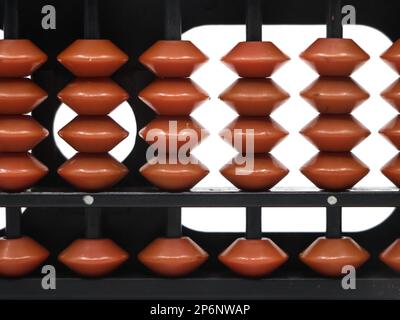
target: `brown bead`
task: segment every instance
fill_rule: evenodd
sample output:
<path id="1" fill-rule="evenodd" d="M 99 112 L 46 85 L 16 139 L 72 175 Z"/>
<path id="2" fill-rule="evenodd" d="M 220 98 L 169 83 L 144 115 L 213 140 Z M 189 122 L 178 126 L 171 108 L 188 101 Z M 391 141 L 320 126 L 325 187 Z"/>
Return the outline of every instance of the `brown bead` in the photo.
<path id="1" fill-rule="evenodd" d="M 319 188 L 328 190 L 337 191 L 345 190 L 351 188 L 369 173 L 369 168 L 350 152 L 320 152 L 301 168 L 301 172 L 312 182 Z"/>
<path id="2" fill-rule="evenodd" d="M 42 246 L 34 240 L 29 237 L 24 236 L 19 238 L 14 239 L 0 238 L 0 275 L 6 277 L 21 277 L 29 274 L 39 267 L 49 256 L 49 252 Z"/>
<path id="3" fill-rule="evenodd" d="M 268 275 L 278 268 L 287 261 L 288 255 L 275 244 L 272 240 L 267 238 L 259 239 L 251 239 L 239 238 L 234 242 L 222 253 L 218 257 L 221 262 L 233 271 L 238 274 L 245 277 L 262 277 Z"/>
<path id="4" fill-rule="evenodd" d="M 152 271 L 157 274 L 168 277 L 181 277 L 190 274 L 203 264 L 208 258 L 208 254 L 190 238 L 186 237 L 179 238 L 160 238 L 156 239 L 140 252 L 138 256 L 139 261 Z"/>
<path id="5" fill-rule="evenodd" d="M 370 131 L 366 128 L 355 118 L 351 115 L 336 115 L 331 114 L 327 115 L 320 115 L 317 117 L 304 128 L 301 130 L 301 134 L 310 140 L 320 151 L 339 152 L 343 152 L 350 151 L 362 141 L 370 135 Z"/>
<path id="6" fill-rule="evenodd" d="M 6 115 L 8 116 L 0 116 L 0 152 L 25 152 L 31 150 L 45 138 L 49 134 L 48 130 L 41 126 L 33 117 L 25 115 L 18 115 L 12 116 Z"/>
<path id="7" fill-rule="evenodd" d="M 76 150 L 80 152 L 99 153 L 109 152 L 130 134 L 109 116 L 78 116 L 58 132 L 59 136 L 69 144 Z"/>
<path id="8" fill-rule="evenodd" d="M 390 160 L 381 170 L 384 175 L 394 184 L 398 187 L 400 188 L 400 154 L 398 154 Z"/>
<path id="9" fill-rule="evenodd" d="M 256 191 L 269 190 L 282 180 L 289 172 L 289 170 L 275 158 L 270 154 L 259 154 L 252 156 L 248 155 L 248 157 L 238 156 L 220 170 L 221 174 L 240 190 Z"/>
<path id="10" fill-rule="evenodd" d="M 0 79 L 0 115 L 16 115 L 28 113 L 30 112 L 43 102 L 47 97 L 47 93 L 30 79 L 25 78 L 17 79 L 10 78 L 6 79 Z"/>
<path id="11" fill-rule="evenodd" d="M 177 116 L 173 117 L 167 116 L 159 116 L 140 130 L 139 134 L 141 138 L 151 145 L 156 143 L 160 153 L 174 153 L 178 152 L 180 148 L 184 146 L 191 150 L 203 141 L 208 135 L 208 133 L 197 121 L 190 117 L 184 116 Z"/>
<path id="12" fill-rule="evenodd" d="M 108 154 L 101 154 L 79 153 L 63 164 L 58 170 L 58 174 L 76 188 L 85 191 L 101 191 L 112 187 L 120 181 L 128 172 L 127 167 Z"/>
<path id="13" fill-rule="evenodd" d="M 380 254 L 380 260 L 384 262 L 387 265 L 394 270 L 398 272 L 400 272 L 400 239 L 398 239 L 390 245 L 387 249 Z"/>
<path id="14" fill-rule="evenodd" d="M 384 91 L 381 94 L 383 98 L 393 106 L 396 110 L 400 112 L 400 79 L 398 80 L 397 80 Z"/>
<path id="15" fill-rule="evenodd" d="M 400 74 L 400 40 L 398 40 L 394 42 L 392 46 L 381 55 L 381 58 L 386 61 L 387 64 L 393 68 L 396 72 Z"/>
<path id="16" fill-rule="evenodd" d="M 301 58 L 308 62 L 311 67 L 321 76 L 337 76 L 341 77 L 345 76 L 349 76 L 370 58 L 368 54 L 351 39 L 327 38 L 320 38 L 315 41 L 306 51 L 301 54 Z"/>
<path id="17" fill-rule="evenodd" d="M 347 237 L 343 237 L 339 239 L 328 239 L 324 237 L 321 237 L 316 240 L 303 252 L 299 256 L 302 262 L 318 273 L 330 277 L 341 277 L 345 274 L 341 272 L 343 267 L 349 265 L 358 268 L 366 262 L 370 257 L 369 253 L 360 246 L 352 239 Z"/>
<path id="18" fill-rule="evenodd" d="M 153 72 L 156 76 L 163 78 L 186 78 L 191 76 L 193 72 L 206 62 L 208 61 L 208 57 L 201 52 L 192 42 L 188 41 L 159 40 L 139 57 L 139 61 Z"/>
<path id="19" fill-rule="evenodd" d="M 259 117 L 238 117 L 223 130 L 220 135 L 226 142 L 230 144 L 238 151 L 244 154 L 261 153 L 268 153 L 289 134 L 289 133 L 270 117 L 261 118 Z"/>
<path id="20" fill-rule="evenodd" d="M 285 63 L 290 59 L 277 47 L 272 42 L 251 41 L 247 42 L 239 42 L 227 55 L 222 58 L 222 62 L 233 71 L 237 73 L 240 77 L 247 78 L 265 78 L 269 77 Z"/>
<path id="21" fill-rule="evenodd" d="M 72 270 L 82 276 L 89 277 L 99 277 L 107 275 L 116 269 L 127 260 L 129 256 L 127 252 L 121 248 L 110 239 L 79 239 L 75 241 L 63 251 L 59 254 L 58 259 L 59 261 L 67 266 Z"/>
<path id="22" fill-rule="evenodd" d="M 151 161 L 140 168 L 140 173 L 155 186 L 161 189 L 174 192 L 181 191 L 186 191 L 191 189 L 209 173 L 209 170 L 193 156 L 188 159 L 188 163 L 183 164 L 179 161 L 173 161 L 169 159 L 170 155 L 167 155 L 166 161 L 160 159 L 161 157 L 152 159 Z"/>
<path id="23" fill-rule="evenodd" d="M 351 78 L 347 77 L 320 77 L 301 93 L 301 96 L 305 99 L 319 112 L 325 114 L 346 114 L 350 113 L 355 109 L 363 102 L 369 98 L 370 96 L 358 83 Z"/>
<path id="24" fill-rule="evenodd" d="M 281 105 L 289 98 L 289 94 L 286 92 L 271 79 L 249 79 L 241 78 L 236 81 L 220 95 L 220 99 L 224 101 L 229 106 L 241 116 L 265 116 L 269 115 Z"/>
<path id="25" fill-rule="evenodd" d="M 105 115 L 109 113 L 129 98 L 129 94 L 115 82 L 109 78 L 80 78 L 82 79 L 77 79 L 70 83 L 58 94 L 58 98 L 67 105 L 79 115 Z"/>
<path id="26" fill-rule="evenodd" d="M 0 153 L 0 190 L 8 192 L 15 192 L 24 190 L 31 187 L 48 173 L 48 168 L 33 156 L 29 153 Z"/>
<path id="27" fill-rule="evenodd" d="M 386 137 L 399 151 L 400 149 L 400 114 L 393 119 L 379 131 L 382 135 Z"/>
<path id="28" fill-rule="evenodd" d="M 190 79 L 157 79 L 139 93 L 139 98 L 157 113 L 157 114 L 171 116 L 189 115 L 206 100 L 210 98 L 209 97 L 206 92 Z"/>
<path id="29" fill-rule="evenodd" d="M 67 48 L 57 56 L 59 62 L 77 77 L 109 77 L 123 65 L 128 61 L 128 56 L 110 41 L 102 39 L 81 39 L 74 42 Z"/>
<path id="30" fill-rule="evenodd" d="M 47 61 L 47 55 L 41 51 L 38 47 L 29 40 L 25 39 L 5 39 L 0 41 L 0 77 L 4 78 L 11 77 L 16 78 L 29 76 Z"/>

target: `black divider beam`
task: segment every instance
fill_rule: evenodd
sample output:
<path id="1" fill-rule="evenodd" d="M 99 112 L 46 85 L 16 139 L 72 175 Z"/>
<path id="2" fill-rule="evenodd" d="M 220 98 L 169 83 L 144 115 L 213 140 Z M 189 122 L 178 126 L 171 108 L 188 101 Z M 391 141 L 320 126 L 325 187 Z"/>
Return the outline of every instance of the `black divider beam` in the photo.
<path id="1" fill-rule="evenodd" d="M 340 0 L 328 0 L 328 4 L 327 27 L 327 37 L 330 38 L 343 38 L 342 12 L 342 1 Z"/>
<path id="2" fill-rule="evenodd" d="M 262 9 L 261 0 L 247 0 L 246 9 L 246 41 L 262 41 Z"/>
<path id="3" fill-rule="evenodd" d="M 84 35 L 85 39 L 99 39 L 100 37 L 99 19 L 98 0 L 83 0 L 85 1 L 84 10 Z"/>
<path id="4" fill-rule="evenodd" d="M 165 34 L 166 40 L 181 40 L 182 28 L 181 4 L 180 0 L 164 0 L 165 6 Z"/>
<path id="5" fill-rule="evenodd" d="M 246 210 L 246 239 L 261 239 L 262 237 L 262 208 L 260 207 L 247 207 Z"/>
<path id="6" fill-rule="evenodd" d="M 180 238 L 182 235 L 182 225 L 181 212 L 181 208 L 168 208 L 167 216 L 167 220 L 166 233 L 167 238 Z"/>
<path id="7" fill-rule="evenodd" d="M 85 237 L 88 239 L 98 239 L 102 237 L 102 209 L 100 208 L 85 208 L 85 218 L 86 222 Z"/>
<path id="8" fill-rule="evenodd" d="M 13 208 L 6 208 L 6 222 L 5 235 L 7 239 L 13 239 L 20 238 L 21 236 L 21 210 L 18 206 Z"/>
<path id="9" fill-rule="evenodd" d="M 5 0 L 3 29 L 4 31 L 4 39 L 18 39 L 19 35 L 18 6 L 18 0 Z"/>
<path id="10" fill-rule="evenodd" d="M 342 207 L 333 206 L 331 207 L 327 207 L 326 212 L 326 237 L 330 239 L 336 239 L 341 238 L 342 234 Z"/>

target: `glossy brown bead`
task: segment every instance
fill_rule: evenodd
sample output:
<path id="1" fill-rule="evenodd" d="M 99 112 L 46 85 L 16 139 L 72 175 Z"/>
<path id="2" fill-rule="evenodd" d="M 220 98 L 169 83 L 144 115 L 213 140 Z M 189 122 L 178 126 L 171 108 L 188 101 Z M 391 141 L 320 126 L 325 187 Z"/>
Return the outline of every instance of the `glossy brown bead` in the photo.
<path id="1" fill-rule="evenodd" d="M 67 48 L 57 56 L 59 62 L 77 77 L 109 77 L 123 65 L 128 61 L 128 56 L 110 41 L 102 39 L 82 39 L 74 42 Z"/>
<path id="2" fill-rule="evenodd" d="M 48 130 L 41 126 L 33 117 L 25 115 L 16 115 L 14 116 L 0 116 L 0 152 L 25 152 L 31 150 L 45 138 L 49 135 Z"/>
<path id="3" fill-rule="evenodd" d="M 85 191 L 98 191 L 105 190 L 112 187 L 120 181 L 128 172 L 127 167 L 108 154 L 104 154 L 98 153 L 94 154 L 86 153 L 78 153 L 62 165 L 58 170 L 58 174 L 76 188 Z"/>
<path id="4" fill-rule="evenodd" d="M 352 239 L 347 237 L 343 237 L 339 239 L 328 239 L 322 236 L 312 243 L 305 251 L 300 254 L 300 259 L 313 270 L 322 275 L 330 277 L 341 277 L 345 274 L 342 273 L 342 268 L 349 265 L 358 268 L 364 264 L 369 258 L 369 253 L 360 246 Z"/>
<path id="5" fill-rule="evenodd" d="M 382 135 L 386 137 L 399 151 L 400 149 L 400 115 L 398 116 L 397 116 L 393 119 L 383 128 L 379 131 Z"/>
<path id="6" fill-rule="evenodd" d="M 395 185 L 400 188 L 400 154 L 398 154 L 390 160 L 381 170 L 384 175 Z"/>
<path id="7" fill-rule="evenodd" d="M 48 168 L 33 156 L 29 153 L 0 153 L 0 190 L 8 192 L 13 192 L 22 191 L 31 187 L 48 173 Z"/>
<path id="8" fill-rule="evenodd" d="M 271 240 L 266 238 L 260 239 L 250 239 L 240 238 L 233 243 L 222 253 L 218 257 L 221 262 L 237 274 L 246 277 L 262 277 L 268 275 L 278 268 L 287 261 L 288 255 L 282 250 Z"/>
<path id="9" fill-rule="evenodd" d="M 301 92 L 301 96 L 305 99 L 319 112 L 325 114 L 346 114 L 350 113 L 355 109 L 363 102 L 368 99 L 370 95 L 355 81 L 351 78 L 347 77 L 320 77 L 307 88 Z"/>
<path id="10" fill-rule="evenodd" d="M 301 58 L 305 60 L 320 76 L 339 77 L 348 77 L 370 58 L 368 54 L 351 39 L 327 38 L 320 38 L 315 41 L 306 51 L 301 54 Z"/>
<path id="11" fill-rule="evenodd" d="M 78 274 L 85 277 L 99 277 L 107 275 L 116 269 L 127 260 L 129 256 L 127 252 L 121 248 L 110 239 L 79 239 L 74 241 L 71 245 L 59 254 L 58 260 L 67 266 L 72 270 Z"/>
<path id="12" fill-rule="evenodd" d="M 188 163 L 183 164 L 179 161 L 171 161 L 168 154 L 166 159 L 155 158 L 140 168 L 140 173 L 150 182 L 155 186 L 163 190 L 175 192 L 182 191 L 186 191 L 191 189 L 209 173 L 209 170 L 193 156 L 188 159 Z"/>
<path id="13" fill-rule="evenodd" d="M 301 130 L 301 134 L 305 136 L 311 142 L 321 151 L 336 152 L 343 152 L 350 151 L 370 135 L 370 131 L 361 124 L 357 119 L 350 115 L 320 115 L 316 118 L 304 128 Z"/>
<path id="14" fill-rule="evenodd" d="M 28 113 L 35 109 L 39 105 L 47 98 L 47 93 L 30 79 L 23 78 L 19 79 L 8 78 L 6 79 L 0 79 L 0 115 L 16 115 Z"/>
<path id="15" fill-rule="evenodd" d="M 140 130 L 139 134 L 141 138 L 151 145 L 157 143 L 158 150 L 162 153 L 174 153 L 178 152 L 180 148 L 184 146 L 191 150 L 203 141 L 208 136 L 208 132 L 194 119 L 190 117 L 182 116 L 171 117 L 169 116 L 159 116 Z"/>
<path id="16" fill-rule="evenodd" d="M 238 117 L 223 130 L 220 135 L 225 141 L 233 146 L 238 151 L 244 154 L 259 153 L 268 153 L 289 134 L 289 133 L 270 117 L 261 118 L 259 117 Z"/>
<path id="17" fill-rule="evenodd" d="M 400 74 L 400 40 L 396 40 L 392 45 L 392 46 L 381 55 L 381 58 L 386 61 L 387 64 L 393 68 L 396 72 Z"/>
<path id="18" fill-rule="evenodd" d="M 400 112 L 400 79 L 398 80 L 397 80 L 385 90 L 381 94 L 383 98 L 393 106 L 396 110 Z"/>
<path id="19" fill-rule="evenodd" d="M 369 168 L 350 152 L 320 152 L 301 168 L 301 172 L 320 189 L 335 191 L 350 189 L 369 173 Z"/>
<path id="20" fill-rule="evenodd" d="M 115 82 L 109 78 L 81 78 L 75 80 L 67 85 L 58 95 L 59 99 L 73 110 L 80 115 L 104 115 L 108 114 L 129 98 L 129 94 Z"/>
<path id="21" fill-rule="evenodd" d="M 160 238 L 156 239 L 140 252 L 138 256 L 139 261 L 156 274 L 167 277 L 182 277 L 191 273 L 201 266 L 208 258 L 208 254 L 199 246 L 194 241 L 187 237 L 183 237 L 179 238 Z"/>
<path id="22" fill-rule="evenodd" d="M 222 58 L 222 62 L 233 71 L 237 73 L 240 77 L 249 78 L 266 78 L 271 76 L 277 69 L 290 59 L 277 47 L 271 42 L 264 42 L 251 41 L 247 42 L 239 42 L 227 55 Z"/>
<path id="23" fill-rule="evenodd" d="M 384 262 L 387 265 L 394 270 L 398 272 L 400 272 L 400 239 L 398 239 L 395 241 L 386 249 L 380 254 L 380 260 Z"/>
<path id="24" fill-rule="evenodd" d="M 193 111 L 209 98 L 206 92 L 190 79 L 157 79 L 139 93 L 139 98 L 151 108 L 159 115 L 174 116 L 190 115 Z"/>
<path id="25" fill-rule="evenodd" d="M 0 77 L 4 78 L 11 77 L 20 78 L 29 76 L 47 61 L 47 55 L 41 51 L 38 47 L 29 40 L 25 39 L 5 39 L 0 41 Z"/>
<path id="26" fill-rule="evenodd" d="M 235 158 L 220 170 L 221 174 L 240 190 L 257 191 L 268 190 L 272 188 L 284 178 L 289 172 L 289 170 L 275 158 L 269 154 L 259 154 L 244 157 L 240 155 Z"/>
<path id="27" fill-rule="evenodd" d="M 7 277 L 21 277 L 29 274 L 42 265 L 44 261 L 48 258 L 49 252 L 42 246 L 34 240 L 29 237 L 23 237 L 12 239 L 0 238 L 0 276 Z"/>
<path id="28" fill-rule="evenodd" d="M 127 137 L 130 134 L 109 116 L 78 116 L 58 132 L 59 136 L 69 144 L 76 150 L 80 152 L 97 153 L 102 153 L 110 151 L 117 145 Z"/>
<path id="29" fill-rule="evenodd" d="M 191 76 L 193 72 L 206 62 L 208 61 L 208 57 L 201 52 L 192 42 L 188 41 L 159 40 L 139 57 L 139 61 L 148 68 L 160 78 L 186 78 Z"/>
<path id="30" fill-rule="evenodd" d="M 241 78 L 236 81 L 220 95 L 220 99 L 223 101 L 241 116 L 265 116 L 269 115 L 281 105 L 289 98 L 289 94 L 286 92 L 271 79 L 251 79 Z"/>

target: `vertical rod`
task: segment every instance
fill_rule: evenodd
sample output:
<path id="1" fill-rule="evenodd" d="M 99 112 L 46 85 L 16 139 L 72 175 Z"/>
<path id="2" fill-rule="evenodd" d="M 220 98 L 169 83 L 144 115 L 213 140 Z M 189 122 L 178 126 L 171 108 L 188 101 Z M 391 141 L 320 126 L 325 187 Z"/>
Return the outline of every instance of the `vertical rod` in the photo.
<path id="1" fill-rule="evenodd" d="M 18 39 L 19 35 L 18 8 L 18 0 L 5 0 L 4 17 L 3 27 L 4 33 L 4 39 Z"/>
<path id="2" fill-rule="evenodd" d="M 85 237 L 88 239 L 98 239 L 102 237 L 102 212 L 101 208 L 85 208 L 85 216 L 86 224 Z"/>
<path id="3" fill-rule="evenodd" d="M 166 40 L 181 40 L 182 28 L 181 4 L 181 0 L 165 0 L 165 34 Z"/>
<path id="4" fill-rule="evenodd" d="M 328 0 L 328 4 L 327 27 L 327 38 L 343 38 L 342 12 L 342 1 L 340 0 Z"/>
<path id="5" fill-rule="evenodd" d="M 84 0 L 84 38 L 87 39 L 99 39 L 100 35 L 99 26 L 99 19 L 98 0 Z"/>
<path id="6" fill-rule="evenodd" d="M 167 238 L 180 238 L 182 235 L 182 227 L 181 212 L 181 208 L 168 208 L 167 217 L 167 221 L 166 234 Z"/>
<path id="7" fill-rule="evenodd" d="M 6 208 L 6 225 L 5 234 L 6 238 L 10 239 L 14 239 L 22 237 L 21 236 L 21 209 L 17 207 L 9 207 L 11 208 Z"/>
<path id="8" fill-rule="evenodd" d="M 333 206 L 334 207 L 330 207 L 326 208 L 326 237 L 330 239 L 336 239 L 341 238 L 342 234 L 342 208 Z"/>
<path id="9" fill-rule="evenodd" d="M 246 7 L 246 41 L 262 41 L 262 9 L 261 0 L 247 0 Z"/>
<path id="10" fill-rule="evenodd" d="M 246 210 L 246 239 L 261 239 L 262 237 L 262 208 L 260 207 L 247 207 Z"/>

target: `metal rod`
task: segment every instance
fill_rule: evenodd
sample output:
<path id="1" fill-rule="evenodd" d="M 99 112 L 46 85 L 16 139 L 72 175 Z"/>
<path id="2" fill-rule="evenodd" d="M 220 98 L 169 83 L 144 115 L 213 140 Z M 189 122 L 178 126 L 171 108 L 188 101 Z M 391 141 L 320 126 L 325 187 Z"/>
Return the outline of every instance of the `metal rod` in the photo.
<path id="1" fill-rule="evenodd" d="M 331 207 L 327 207 L 326 212 L 326 237 L 332 239 L 336 239 L 341 238 L 342 234 L 342 208 L 340 207 L 335 206 Z"/>
<path id="2" fill-rule="evenodd" d="M 180 0 L 165 0 L 165 34 L 166 40 L 181 40 L 182 30 L 181 4 Z"/>
<path id="3" fill-rule="evenodd" d="M 340 0 L 328 0 L 328 4 L 327 27 L 327 38 L 343 38 L 342 12 L 342 1 Z"/>
<path id="4" fill-rule="evenodd" d="M 166 233 L 167 238 L 180 238 L 182 235 L 182 227 L 181 212 L 181 208 L 168 208 L 167 216 L 167 220 Z"/>
<path id="5" fill-rule="evenodd" d="M 246 238 L 249 239 L 261 239 L 262 237 L 262 208 L 260 207 L 247 207 L 246 210 Z"/>
<path id="6" fill-rule="evenodd" d="M 3 27 L 4 33 L 4 38 L 7 39 L 18 39 L 19 35 L 18 6 L 18 0 L 5 0 L 4 17 Z"/>
<path id="7" fill-rule="evenodd" d="M 22 237 L 21 236 L 21 210 L 18 206 L 14 208 L 6 208 L 6 223 L 5 234 L 6 238 L 10 239 L 14 239 Z"/>
<path id="8" fill-rule="evenodd" d="M 85 1 L 84 10 L 84 35 L 85 39 L 99 39 L 100 35 L 99 24 L 99 19 L 98 0 L 83 0 Z"/>
<path id="9" fill-rule="evenodd" d="M 86 224 L 85 237 L 89 239 L 98 239 L 102 237 L 102 209 L 100 208 L 85 208 L 85 214 Z"/>
<path id="10" fill-rule="evenodd" d="M 262 41 L 262 9 L 261 0 L 247 0 L 246 9 L 246 41 Z"/>

